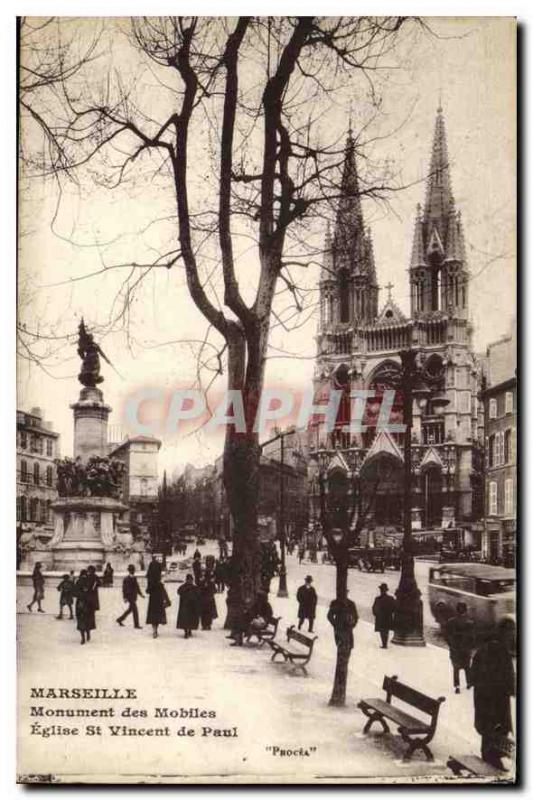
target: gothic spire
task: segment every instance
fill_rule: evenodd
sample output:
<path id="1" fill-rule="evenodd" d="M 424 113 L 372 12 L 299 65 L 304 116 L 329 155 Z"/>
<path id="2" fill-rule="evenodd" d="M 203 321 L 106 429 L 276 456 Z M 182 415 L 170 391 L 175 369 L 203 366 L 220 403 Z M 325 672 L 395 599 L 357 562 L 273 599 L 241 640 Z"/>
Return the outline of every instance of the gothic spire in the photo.
<path id="1" fill-rule="evenodd" d="M 334 236 L 334 247 L 336 258 L 336 267 L 345 267 L 349 269 L 356 259 L 359 263 L 361 246 L 364 233 L 364 228 L 358 176 L 357 172 L 355 152 L 355 142 L 350 129 L 346 141 L 344 162 L 336 220 Z"/>
<path id="2" fill-rule="evenodd" d="M 456 262 L 462 261 L 460 234 L 458 215 L 456 214 L 454 205 L 452 200 L 450 207 L 450 212 L 448 222 L 446 245 L 446 256 L 445 261 Z"/>
<path id="3" fill-rule="evenodd" d="M 410 266 L 412 268 L 422 267 L 426 266 L 424 254 L 423 224 L 420 204 L 417 204 L 417 214 L 415 224 Z"/>
<path id="4" fill-rule="evenodd" d="M 450 176 L 448 151 L 443 111 L 440 103 L 437 111 L 429 172 L 426 187 L 426 196 L 424 212 L 424 223 L 430 227 L 436 226 L 441 239 L 443 241 L 446 234 L 445 221 L 450 211 L 450 207 L 453 203 L 453 199 Z"/>

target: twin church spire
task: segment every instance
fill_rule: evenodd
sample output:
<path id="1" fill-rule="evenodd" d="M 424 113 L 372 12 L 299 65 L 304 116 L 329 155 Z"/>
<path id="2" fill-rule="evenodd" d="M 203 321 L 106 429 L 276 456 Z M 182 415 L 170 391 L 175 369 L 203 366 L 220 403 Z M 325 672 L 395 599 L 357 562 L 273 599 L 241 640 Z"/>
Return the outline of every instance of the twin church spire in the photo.
<path id="1" fill-rule="evenodd" d="M 460 212 L 456 210 L 450 175 L 450 167 L 443 110 L 439 105 L 435 125 L 424 207 L 417 206 L 410 267 L 411 301 L 411 310 L 413 317 L 438 311 L 461 318 L 467 318 L 467 289 L 468 279 L 464 235 Z"/>
<path id="2" fill-rule="evenodd" d="M 451 182 L 448 149 L 443 111 L 440 105 L 437 110 L 424 205 L 417 205 L 410 264 L 411 317 L 441 312 L 460 318 L 467 318 L 467 293 L 468 279 L 463 228 L 460 212 L 456 210 Z M 346 143 L 340 193 L 333 234 L 328 226 L 325 239 L 323 266 L 320 278 L 322 300 L 321 324 L 326 326 L 344 323 L 359 325 L 371 325 L 378 317 L 378 288 L 371 232 L 364 224 L 359 177 L 357 171 L 355 142 L 350 129 Z"/>

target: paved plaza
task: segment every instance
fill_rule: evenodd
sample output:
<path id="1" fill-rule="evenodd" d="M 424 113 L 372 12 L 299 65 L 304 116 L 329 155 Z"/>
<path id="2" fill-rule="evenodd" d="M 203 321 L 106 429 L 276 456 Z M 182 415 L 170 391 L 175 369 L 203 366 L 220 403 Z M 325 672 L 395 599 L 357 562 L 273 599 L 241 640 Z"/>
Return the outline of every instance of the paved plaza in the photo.
<path id="1" fill-rule="evenodd" d="M 381 648 L 365 610 L 383 575 L 362 575 L 356 570 L 350 571 L 350 595 L 361 607 L 361 619 L 355 631 L 356 644 L 351 659 L 346 708 L 328 707 L 337 650 L 325 612 L 334 591 L 334 568 L 328 565 L 298 564 L 295 556 L 288 558 L 289 599 L 276 598 L 277 579 L 273 579 L 270 599 L 276 615 L 281 615 L 280 632 L 296 621 L 296 589 L 308 572 L 314 575 L 319 600 L 316 629 L 318 637 L 307 677 L 293 674 L 285 664 L 271 664 L 269 648 L 230 647 L 224 630 L 225 596 L 216 595 L 219 616 L 211 632 L 198 631 L 187 642 L 176 628 L 178 583 L 166 582 L 172 604 L 157 641 L 152 638 L 150 626 L 134 631 L 130 618 L 122 629 L 114 621 L 123 608 L 119 578 L 112 589 L 100 589 L 100 609 L 91 642 L 81 647 L 74 621 L 56 620 L 58 596 L 54 581 L 48 580 L 43 606 L 47 613 L 28 613 L 25 607 L 31 596 L 30 587 L 19 587 L 19 770 L 23 775 L 31 761 L 31 773 L 68 775 L 79 779 L 97 767 L 103 782 L 115 776 L 120 758 L 121 781 L 134 781 L 144 774 L 155 780 L 243 781 L 257 774 L 260 781 L 274 782 L 277 775 L 289 781 L 332 780 L 341 776 L 356 780 L 387 778 L 397 782 L 416 775 L 421 781 L 452 776 L 445 764 L 450 754 L 479 753 L 479 739 L 473 727 L 473 693 L 452 694 L 451 669 L 447 649 L 429 643 L 426 648 Z M 434 697 L 445 696 L 432 748 L 435 763 L 416 757 L 407 765 L 401 761 L 405 746 L 393 728 L 391 733 L 362 735 L 365 718 L 356 705 L 361 698 L 381 695 L 383 675 L 392 675 Z M 31 716 L 31 708 L 80 708 L 80 700 L 32 699 L 31 689 L 38 687 L 110 687 L 135 689 L 136 700 L 87 700 L 82 706 L 92 709 L 114 707 L 115 718 L 67 719 Z M 101 735 L 84 735 L 82 757 L 73 760 L 61 746 L 61 735 L 41 736 L 41 728 L 53 725 L 101 726 Z M 169 736 L 121 734 L 124 724 L 127 728 L 169 728 Z M 385 578 L 393 591 L 399 574 L 387 572 Z M 140 600 L 141 623 L 146 616 L 146 601 Z M 145 710 L 146 718 L 125 709 Z M 31 735 L 31 725 L 37 721 L 41 727 Z M 169 709 L 167 718 L 154 710 Z"/>

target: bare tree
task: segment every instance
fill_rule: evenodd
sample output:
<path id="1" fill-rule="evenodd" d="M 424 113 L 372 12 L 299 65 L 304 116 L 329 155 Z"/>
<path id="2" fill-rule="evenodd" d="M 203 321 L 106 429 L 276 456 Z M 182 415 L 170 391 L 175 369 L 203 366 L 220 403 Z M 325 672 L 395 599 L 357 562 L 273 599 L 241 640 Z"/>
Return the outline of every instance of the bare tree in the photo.
<path id="1" fill-rule="evenodd" d="M 379 485 L 379 479 L 375 481 L 368 492 L 363 493 L 360 479 L 353 475 L 351 479 L 344 473 L 338 473 L 336 491 L 325 474 L 322 465 L 318 464 L 318 477 L 321 527 L 323 536 L 326 540 L 329 552 L 333 558 L 336 568 L 336 591 L 335 602 L 341 606 L 346 606 L 348 595 L 348 577 L 350 549 L 359 543 L 360 535 L 364 529 L 374 505 Z M 342 634 L 336 636 L 337 656 L 333 687 L 329 705 L 345 706 L 346 690 L 351 648 Z"/>
<path id="2" fill-rule="evenodd" d="M 227 426 L 224 453 L 224 484 L 234 524 L 234 573 L 228 597 L 231 625 L 236 623 L 260 586 L 257 529 L 260 448 L 254 423 L 263 388 L 268 344 L 279 283 L 292 299 L 296 315 L 302 307 L 291 269 L 305 269 L 311 259 L 306 241 L 311 223 L 326 216 L 339 197 L 344 131 L 333 132 L 321 119 L 328 104 L 348 105 L 347 98 L 360 76 L 368 102 L 379 114 L 379 101 L 373 79 L 392 51 L 400 33 L 407 28 L 405 17 L 314 18 L 176 18 L 135 18 L 128 32 L 122 20 L 112 33 L 111 62 L 103 71 L 93 67 L 62 77 L 51 105 L 38 108 L 44 130 L 59 154 L 45 169 L 58 180 L 90 169 L 90 178 L 113 190 L 136 182 L 144 175 L 174 201 L 172 239 L 149 264 L 131 260 L 136 287 L 152 269 L 183 266 L 190 296 L 219 340 L 215 373 L 227 368 L 227 388 L 241 392 L 246 420 L 246 432 Z M 361 187 L 360 194 L 381 199 L 395 186 L 374 174 Z M 243 242 L 253 249 L 253 258 L 243 259 Z M 123 307 L 128 309 L 132 294 L 128 290 Z"/>

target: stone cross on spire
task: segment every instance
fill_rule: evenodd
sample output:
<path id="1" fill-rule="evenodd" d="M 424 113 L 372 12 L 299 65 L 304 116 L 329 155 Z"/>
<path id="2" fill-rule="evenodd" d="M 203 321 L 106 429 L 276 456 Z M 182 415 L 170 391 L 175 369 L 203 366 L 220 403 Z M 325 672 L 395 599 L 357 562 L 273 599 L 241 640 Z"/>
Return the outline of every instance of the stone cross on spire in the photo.
<path id="1" fill-rule="evenodd" d="M 394 288 L 394 284 L 393 284 L 389 281 L 390 282 L 383 287 L 388 290 L 388 299 L 387 297 L 388 302 L 392 301 L 392 289 Z"/>

